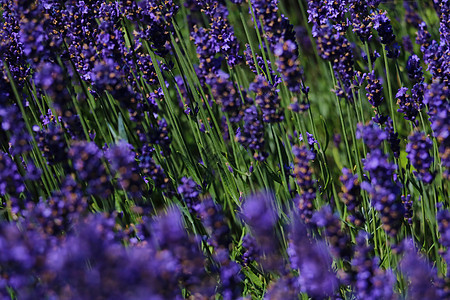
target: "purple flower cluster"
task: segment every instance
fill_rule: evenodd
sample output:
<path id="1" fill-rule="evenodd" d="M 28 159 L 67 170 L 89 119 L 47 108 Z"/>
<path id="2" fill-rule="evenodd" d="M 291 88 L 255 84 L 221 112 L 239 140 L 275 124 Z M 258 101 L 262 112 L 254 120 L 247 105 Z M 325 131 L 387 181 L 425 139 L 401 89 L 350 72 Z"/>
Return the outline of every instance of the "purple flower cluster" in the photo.
<path id="1" fill-rule="evenodd" d="M 364 222 L 364 217 L 361 211 L 362 198 L 361 195 L 361 189 L 357 174 L 352 174 L 350 170 L 346 168 L 342 168 L 342 175 L 339 179 L 343 184 L 341 188 L 342 192 L 341 191 L 340 196 L 346 206 L 349 213 L 348 220 L 357 226 L 362 226 Z"/>
<path id="2" fill-rule="evenodd" d="M 322 25 L 314 30 L 313 35 L 316 39 L 318 52 L 321 57 L 332 64 L 335 75 L 338 80 L 336 91 L 337 96 L 343 98 L 347 97 L 351 99 L 352 95 L 351 88 L 355 74 L 353 53 L 350 44 L 343 31 L 338 31 L 330 25 Z"/>
<path id="3" fill-rule="evenodd" d="M 313 215 L 312 222 L 314 223 L 319 227 L 323 227 L 328 241 L 329 241 L 331 250 L 334 256 L 339 259 L 350 261 L 353 256 L 353 250 L 351 246 L 351 241 L 349 236 L 342 230 L 341 226 L 341 222 L 338 216 L 334 215 L 332 211 L 330 206 L 325 206 L 318 212 Z"/>
<path id="4" fill-rule="evenodd" d="M 238 123 L 242 118 L 242 101 L 238 89 L 234 86 L 233 82 L 229 80 L 229 75 L 221 71 L 219 71 L 216 77 L 210 79 L 208 83 L 211 87 L 211 91 L 215 101 L 221 107 L 222 111 L 227 113 L 229 117 L 230 122 L 234 123 Z"/>
<path id="5" fill-rule="evenodd" d="M 274 194 L 270 192 L 262 192 L 248 196 L 242 207 L 242 217 L 245 223 L 249 226 L 255 242 L 257 249 L 253 250 L 255 254 L 261 254 L 257 259 L 264 267 L 273 270 L 278 270 L 281 266 L 281 258 L 279 255 L 279 247 L 275 229 L 278 218 L 278 212 L 275 207 Z"/>
<path id="6" fill-rule="evenodd" d="M 366 91 L 367 91 L 366 95 L 370 104 L 374 107 L 378 107 L 382 104 L 384 100 L 383 93 L 383 86 L 379 79 L 375 77 L 375 75 L 374 71 L 373 71 L 366 76 L 367 82 Z"/>
<path id="7" fill-rule="evenodd" d="M 188 208 L 190 212 L 194 213 L 198 213 L 199 209 L 199 206 L 200 202 L 199 197 L 201 190 L 201 188 L 193 179 L 184 177 L 181 180 L 181 184 L 178 186 L 177 191 L 182 197 Z"/>
<path id="8" fill-rule="evenodd" d="M 73 165 L 72 166 L 77 175 L 81 181 L 86 182 L 86 194 L 93 195 L 105 198 L 112 194 L 112 188 L 110 176 L 108 174 L 103 162 L 104 156 L 101 150 L 92 141 L 91 143 L 79 141 L 72 144 L 68 152 L 68 156 L 71 160 Z"/>
<path id="9" fill-rule="evenodd" d="M 367 245 L 368 234 L 361 230 L 356 238 L 355 253 L 354 257 L 352 261 L 352 266 L 356 273 L 356 275 L 350 280 L 354 281 L 355 290 L 357 298 L 364 299 L 394 299 L 393 288 L 395 281 L 394 274 L 389 270 L 384 271 L 379 266 L 379 257 L 373 257 L 373 248 L 370 244 Z"/>
<path id="10" fill-rule="evenodd" d="M 280 41 L 274 48 L 274 55 L 278 57 L 277 62 L 278 71 L 280 72 L 289 90 L 294 93 L 299 93 L 302 91 L 307 95 L 307 88 L 303 84 L 303 74 L 298 57 L 297 53 L 298 51 L 298 47 L 296 43 L 290 40 L 285 41 Z"/>
<path id="11" fill-rule="evenodd" d="M 255 104 L 258 105 L 262 112 L 262 117 L 264 122 L 271 123 L 277 123 L 283 121 L 283 114 L 280 107 L 280 103 L 281 101 L 278 95 L 278 91 L 276 90 L 276 86 L 272 85 L 267 79 L 260 75 L 255 78 L 254 82 L 250 84 L 250 90 L 256 94 L 255 99 Z"/>
<path id="12" fill-rule="evenodd" d="M 417 124 L 416 118 L 418 115 L 421 108 L 420 103 L 415 99 L 408 94 L 407 95 L 408 88 L 402 88 L 399 89 L 396 95 L 397 100 L 397 104 L 398 104 L 400 108 L 397 111 L 403 114 L 404 114 L 404 119 L 407 120 L 411 121 L 413 124 Z"/>
<path id="13" fill-rule="evenodd" d="M 364 170 L 368 172 L 370 176 L 370 182 L 363 182 L 360 186 L 370 194 L 370 196 L 372 205 L 380 214 L 381 221 L 385 230 L 390 236 L 395 237 L 401 227 L 404 218 L 405 210 L 400 198 L 401 190 L 400 185 L 396 180 L 394 173 L 397 168 L 394 164 L 388 162 L 387 156 L 383 154 L 380 149 L 373 149 L 363 161 L 364 166 Z"/>
<path id="14" fill-rule="evenodd" d="M 263 160 L 268 156 L 264 151 L 265 142 L 264 137 L 264 128 L 262 116 L 255 105 L 252 105 L 244 110 L 244 118 L 243 116 L 244 126 L 236 134 L 236 140 L 240 143 L 245 147 L 255 151 L 254 156 L 257 160 Z"/>
<path id="15" fill-rule="evenodd" d="M 415 174 L 417 178 L 425 183 L 430 183 L 433 181 L 435 174 L 430 170 L 433 162 L 433 158 L 430 154 L 430 150 L 432 149 L 433 145 L 431 139 L 428 138 L 425 133 L 421 132 L 416 132 L 409 137 L 409 142 L 406 147 L 407 157 L 416 170 Z"/>
<path id="16" fill-rule="evenodd" d="M 395 41 L 396 37 L 393 30 L 391 23 L 386 11 L 379 11 L 374 15 L 373 20 L 374 24 L 373 27 L 377 32 L 381 40 L 382 44 L 386 45 L 387 56 L 391 58 L 397 58 L 401 52 L 397 48 L 398 46 Z"/>
<path id="17" fill-rule="evenodd" d="M 432 283 L 437 281 L 437 277 L 436 270 L 431 268 L 430 264 L 423 258 L 418 255 L 417 250 L 412 240 L 406 240 L 404 246 L 405 250 L 405 254 L 400 264 L 403 273 L 408 279 L 409 283 L 408 296 L 412 299 L 439 298 L 438 294 L 439 292 L 437 288 Z"/>
<path id="18" fill-rule="evenodd" d="M 449 173 L 450 165 L 450 124 L 449 120 L 450 110 L 450 90 L 448 85 L 438 83 L 437 81 L 429 85 L 425 93 L 424 100 L 424 104 L 428 106 L 428 114 L 434 136 L 440 144 L 439 149 L 439 153 L 442 165 L 446 168 L 444 175 L 447 179 L 450 178 L 450 171 Z"/>
<path id="19" fill-rule="evenodd" d="M 292 150 L 294 155 L 294 165 L 293 174 L 300 189 L 300 195 L 294 199 L 295 203 L 299 210 L 300 214 L 300 218 L 308 225 L 313 215 L 314 207 L 313 201 L 315 200 L 316 196 L 316 182 L 313 178 L 313 170 L 310 166 L 310 161 L 315 160 L 315 154 L 309 150 L 307 146 L 298 147 L 294 146 Z"/>
<path id="20" fill-rule="evenodd" d="M 307 235 L 306 225 L 297 220 L 292 224 L 289 236 L 289 242 L 288 251 L 291 267 L 299 270 L 299 276 L 295 283 L 299 290 L 307 293 L 313 297 L 322 298 L 326 298 L 332 295 L 338 286 L 338 281 L 335 274 L 331 268 L 332 258 L 327 248 L 326 244 L 322 241 L 311 240 Z"/>
<path id="21" fill-rule="evenodd" d="M 126 142 L 122 141 L 108 149 L 106 153 L 106 157 L 110 164 L 111 169 L 113 173 L 118 175 L 118 180 L 122 189 L 129 193 L 131 197 L 137 198 L 141 196 L 146 189 L 145 183 L 139 173 L 140 171 L 137 163 L 135 159 L 135 154 L 133 151 L 133 147 Z"/>

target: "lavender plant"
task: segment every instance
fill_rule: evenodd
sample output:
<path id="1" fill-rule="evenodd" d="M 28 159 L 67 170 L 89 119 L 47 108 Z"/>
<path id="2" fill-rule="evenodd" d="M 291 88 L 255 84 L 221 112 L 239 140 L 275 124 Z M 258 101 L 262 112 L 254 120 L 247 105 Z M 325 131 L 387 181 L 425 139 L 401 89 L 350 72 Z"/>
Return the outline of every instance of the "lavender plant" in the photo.
<path id="1" fill-rule="evenodd" d="M 450 1 L 313 0 L 231 0 L 150 0 L 28 1 L 0 0 L 0 247 L 0 294 L 2 299 L 414 299 L 445 299 L 450 297 L 449 211 L 450 147 Z"/>

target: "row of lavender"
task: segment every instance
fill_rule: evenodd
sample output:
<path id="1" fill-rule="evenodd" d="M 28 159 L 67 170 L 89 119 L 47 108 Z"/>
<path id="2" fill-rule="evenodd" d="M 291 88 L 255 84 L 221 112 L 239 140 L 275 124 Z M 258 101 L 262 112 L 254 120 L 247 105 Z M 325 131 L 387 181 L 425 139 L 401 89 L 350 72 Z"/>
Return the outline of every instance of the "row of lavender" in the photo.
<path id="1" fill-rule="evenodd" d="M 1 69 L 0 84 L 0 215 L 0 293 L 4 299 L 173 299 L 182 298 L 353 299 L 450 298 L 449 205 L 450 132 L 450 1 L 383 1 L 379 0 L 303 1 L 235 1 L 190 0 L 179 3 L 171 1 L 110 1 L 2 0 L 0 36 Z"/>

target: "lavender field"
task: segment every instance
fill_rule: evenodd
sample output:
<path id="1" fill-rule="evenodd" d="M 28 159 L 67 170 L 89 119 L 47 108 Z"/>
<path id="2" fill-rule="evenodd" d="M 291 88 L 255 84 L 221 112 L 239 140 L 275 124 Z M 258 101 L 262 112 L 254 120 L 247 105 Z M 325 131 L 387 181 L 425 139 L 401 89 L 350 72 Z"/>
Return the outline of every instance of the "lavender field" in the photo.
<path id="1" fill-rule="evenodd" d="M 450 0 L 0 0 L 0 299 L 225 299 L 450 299 Z"/>

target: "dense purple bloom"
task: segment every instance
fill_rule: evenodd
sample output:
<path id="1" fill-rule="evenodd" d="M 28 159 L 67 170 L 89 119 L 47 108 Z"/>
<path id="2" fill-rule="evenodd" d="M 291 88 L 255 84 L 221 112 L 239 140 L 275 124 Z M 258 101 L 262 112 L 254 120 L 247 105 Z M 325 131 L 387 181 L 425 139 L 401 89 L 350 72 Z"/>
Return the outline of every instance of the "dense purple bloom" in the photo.
<path id="1" fill-rule="evenodd" d="M 346 6 L 347 1 L 334 1 L 320 0 L 316 1 L 312 0 L 308 0 L 308 11 L 309 16 L 308 18 L 308 22 L 311 22 L 315 25 L 319 25 L 324 24 L 328 22 L 334 22 L 338 24 L 338 25 L 345 24 L 345 14 L 348 10 Z"/>
<path id="2" fill-rule="evenodd" d="M 355 288 L 356 295 L 358 299 L 395 299 L 393 291 L 395 280 L 394 274 L 389 270 L 383 271 L 379 266 L 379 257 L 372 257 L 373 247 L 366 244 L 367 233 L 361 230 L 356 238 L 355 253 L 354 257 L 352 261 L 352 266 L 356 273 L 353 284 Z"/>
<path id="3" fill-rule="evenodd" d="M 181 180 L 181 184 L 178 186 L 177 191 L 182 197 L 188 208 L 191 213 L 198 213 L 200 208 L 200 203 L 199 196 L 201 192 L 201 188 L 193 179 L 185 177 L 184 176 Z"/>
<path id="4" fill-rule="evenodd" d="M 290 40 L 285 41 L 281 41 L 275 45 L 274 50 L 274 54 L 277 58 L 277 64 L 278 70 L 281 74 L 288 89 L 294 93 L 300 93 L 303 87 L 303 74 L 298 57 L 298 45 L 294 42 Z"/>
<path id="5" fill-rule="evenodd" d="M 163 118 L 158 120 L 157 119 L 156 125 L 152 125 L 152 127 L 147 134 L 146 138 L 148 143 L 160 146 L 162 151 L 161 154 L 164 155 L 170 155 L 171 151 L 170 145 L 172 140 L 170 136 L 169 135 L 169 129 L 167 121 Z"/>
<path id="6" fill-rule="evenodd" d="M 248 234 L 247 234 L 243 237 L 242 248 L 243 248 L 241 257 L 243 265 L 247 267 L 248 266 L 250 265 L 252 261 L 256 260 L 258 258 L 263 254 L 256 240 L 252 235 Z"/>
<path id="7" fill-rule="evenodd" d="M 366 77 L 368 83 L 366 87 L 366 91 L 367 91 L 366 95 L 370 104 L 374 107 L 378 107 L 382 104 L 384 100 L 383 93 L 383 86 L 379 79 L 375 77 L 375 75 L 374 71 L 370 72 Z"/>
<path id="8" fill-rule="evenodd" d="M 9 1 L 1 0 L 2 14 L 2 25 L 0 28 L 0 51 L 2 54 L 2 58 L 0 62 L 0 65 L 3 70 L 6 61 L 11 74 L 17 84 L 22 87 L 26 78 L 31 70 L 27 65 L 27 58 L 23 50 L 23 45 L 20 40 L 20 33 L 19 35 L 20 27 L 19 23 L 20 21 L 20 14 L 18 14 L 16 5 Z"/>
<path id="9" fill-rule="evenodd" d="M 229 118 L 230 122 L 235 123 L 239 122 L 242 118 L 243 111 L 242 110 L 242 102 L 241 97 L 238 90 L 230 79 L 228 74 L 219 70 L 217 76 L 210 79 L 208 83 L 211 87 L 211 92 L 217 104 L 221 107 L 222 111 L 227 113 Z"/>
<path id="10" fill-rule="evenodd" d="M 392 119 L 388 116 L 386 116 L 386 120 L 384 124 L 385 126 L 385 131 L 387 134 L 387 142 L 394 156 L 394 157 L 398 159 L 400 154 L 400 140 L 398 137 L 398 133 L 394 131 Z"/>
<path id="11" fill-rule="evenodd" d="M 397 111 L 403 114 L 405 119 L 410 121 L 414 124 L 416 124 L 416 118 L 419 113 L 420 107 L 419 103 L 414 100 L 408 93 L 407 95 L 408 89 L 409 88 L 403 87 L 398 90 L 398 91 L 396 95 L 397 103 L 400 107 Z"/>
<path id="12" fill-rule="evenodd" d="M 49 123 L 48 127 L 40 131 L 36 135 L 36 140 L 39 148 L 43 155 L 47 160 L 49 164 L 55 164 L 67 161 L 67 157 L 68 147 L 64 136 L 64 132 L 62 128 L 54 122 Z"/>
<path id="13" fill-rule="evenodd" d="M 130 15 L 131 19 L 137 23 L 140 30 L 138 32 L 138 36 L 148 41 L 156 53 L 163 55 L 167 53 L 171 50 L 170 37 L 174 32 L 171 18 L 175 16 L 179 8 L 173 1 L 169 0 L 164 2 L 164 5 L 157 1 L 145 1 L 137 3 L 136 16 Z"/>
<path id="14" fill-rule="evenodd" d="M 278 218 L 278 213 L 275 207 L 275 195 L 270 192 L 261 192 L 248 196 L 242 207 L 242 217 L 245 222 L 250 228 L 257 247 L 255 254 L 261 254 L 264 256 L 257 257 L 257 261 L 262 264 L 265 268 L 272 270 L 276 270 L 282 267 L 280 259 L 278 240 L 275 229 Z"/>
<path id="15" fill-rule="evenodd" d="M 241 273 L 241 269 L 240 265 L 235 262 L 231 261 L 227 256 L 226 259 L 221 259 L 221 263 L 220 276 L 221 284 L 220 291 L 222 294 L 224 300 L 228 300 L 239 299 L 242 295 L 243 288 L 241 283 L 243 279 L 243 273 Z M 223 251 L 222 254 L 228 255 L 228 251 Z"/>
<path id="16" fill-rule="evenodd" d="M 439 299 L 437 288 L 433 284 L 437 278 L 436 270 L 432 269 L 431 265 L 424 259 L 419 256 L 416 248 L 412 240 L 405 240 L 405 254 L 400 263 L 400 266 L 403 273 L 408 279 L 409 283 L 408 292 L 408 298 L 413 299 Z"/>
<path id="17" fill-rule="evenodd" d="M 273 234 L 273 228 L 276 223 L 278 218 L 278 214 L 274 206 L 275 196 L 273 193 L 267 192 L 261 192 L 256 194 L 248 196 L 245 201 L 242 208 L 242 216 L 245 222 L 249 225 L 252 230 L 257 236 L 257 238 L 265 238 L 264 235 L 269 233 L 269 235 Z"/>
<path id="18" fill-rule="evenodd" d="M 426 183 L 431 183 L 433 180 L 435 175 L 430 169 L 434 160 L 430 153 L 433 146 L 431 139 L 428 138 L 425 133 L 421 132 L 416 132 L 409 137 L 409 142 L 406 147 L 407 157 L 416 170 L 415 174 L 418 179 Z"/>
<path id="19" fill-rule="evenodd" d="M 0 151 L 0 194 L 2 195 L 9 194 L 17 197 L 21 193 L 25 191 L 25 185 L 23 180 L 19 172 L 16 164 L 7 153 Z"/>
<path id="20" fill-rule="evenodd" d="M 374 25 L 373 27 L 377 30 L 378 34 L 381 39 L 382 44 L 386 45 L 386 50 L 388 50 L 388 57 L 398 57 L 399 53 L 395 48 L 395 40 L 396 36 L 395 35 L 389 18 L 386 11 L 378 11 L 373 18 Z"/>
<path id="21" fill-rule="evenodd" d="M 352 98 L 352 93 L 351 88 L 355 74 L 353 53 L 349 42 L 342 31 L 337 31 L 328 25 L 324 25 L 317 27 L 313 32 L 313 36 L 316 38 L 318 54 L 325 60 L 331 62 L 335 75 L 338 80 L 338 86 L 335 88 L 337 96 L 344 97 Z"/>
<path id="22" fill-rule="evenodd" d="M 216 57 L 216 52 L 214 47 L 213 47 L 209 32 L 207 29 L 194 27 L 194 31 L 191 33 L 191 37 L 193 40 L 197 48 L 197 56 L 199 59 L 199 64 L 197 74 L 201 80 L 205 80 L 208 76 L 214 75 L 220 68 L 222 57 Z"/>
<path id="23" fill-rule="evenodd" d="M 36 73 L 34 73 L 34 81 L 37 86 L 43 89 L 51 98 L 57 109 L 61 109 L 65 107 L 70 103 L 71 99 L 66 87 L 67 87 L 67 79 L 63 69 L 59 65 L 52 63 L 47 62 L 40 65 L 39 66 Z"/>
<path id="24" fill-rule="evenodd" d="M 17 296 L 27 299 L 31 299 L 37 295 L 42 296 L 43 291 L 42 286 L 38 284 L 38 280 L 37 273 L 45 268 L 46 253 L 49 247 L 45 235 L 38 231 L 31 228 L 26 228 L 20 230 L 18 225 L 14 223 L 10 223 L 3 221 L 0 224 L 0 245 L 4 250 L 0 258 L 0 264 L 2 271 L 2 276 L 0 280 L 0 292 L 3 297 L 9 297 L 7 288 L 9 287 L 14 290 Z M 19 224 L 24 228 L 28 224 Z"/>
<path id="25" fill-rule="evenodd" d="M 278 279 L 276 282 L 272 282 L 268 287 L 264 299 L 268 300 L 269 299 L 297 299 L 299 291 L 295 276 L 294 278 L 290 273 Z"/>
<path id="26" fill-rule="evenodd" d="M 292 26 L 287 18 L 282 14 L 278 16 L 277 0 L 271 0 L 267 1 L 263 0 L 253 0 L 250 2 L 254 13 L 257 20 L 253 20 L 257 24 L 258 30 L 263 30 L 269 43 L 269 47 L 271 51 L 274 51 L 274 47 L 281 41 L 279 40 L 286 41 L 290 40 L 295 43 L 295 34 Z"/>
<path id="27" fill-rule="evenodd" d="M 395 179 L 394 172 L 397 168 L 395 165 L 388 162 L 387 156 L 382 153 L 380 149 L 373 149 L 367 156 L 365 160 L 363 158 L 364 170 L 369 172 L 370 178 L 370 182 L 362 182 L 361 187 L 369 193 L 372 205 L 380 214 L 381 221 L 385 230 L 390 236 L 395 237 L 401 226 L 404 218 L 405 210 L 400 198 L 401 190 L 400 185 Z"/>
<path id="28" fill-rule="evenodd" d="M 255 79 L 250 85 L 250 90 L 256 94 L 255 99 L 255 103 L 258 105 L 262 112 L 263 121 L 269 123 L 275 123 L 279 122 L 283 120 L 283 115 L 282 110 L 280 107 L 280 103 L 281 101 L 278 95 L 278 91 L 276 90 L 276 86 L 272 85 L 264 76 L 258 75 Z"/>
<path id="29" fill-rule="evenodd" d="M 348 2 L 350 15 L 351 15 L 350 21 L 353 28 L 352 31 L 356 33 L 362 41 L 366 40 L 368 41 L 372 38 L 372 34 L 371 30 L 373 27 L 373 19 L 368 9 L 367 5 L 367 1 L 359 0 L 350 0 L 346 2 Z M 344 0 L 340 2 L 345 2 Z"/>
<path id="30" fill-rule="evenodd" d="M 71 176 L 66 176 L 63 180 L 60 190 L 54 191 L 49 199 L 45 202 L 40 202 L 32 206 L 28 218 L 39 223 L 43 231 L 44 232 L 49 235 L 60 236 L 72 230 L 72 229 L 86 212 L 88 205 L 88 198 L 83 193 L 81 185 L 75 182 Z"/>
<path id="31" fill-rule="evenodd" d="M 374 122 L 372 122 L 365 126 L 361 124 L 357 124 L 356 137 L 358 139 L 362 139 L 369 148 L 370 149 L 376 149 L 380 147 L 381 145 L 388 137 L 387 133 L 378 125 Z"/>
<path id="32" fill-rule="evenodd" d="M 94 142 L 76 142 L 69 148 L 68 156 L 72 161 L 72 165 L 78 176 L 81 180 L 87 183 L 86 190 L 87 193 L 105 198 L 109 196 L 112 192 L 112 186 L 110 182 L 110 178 L 102 161 L 104 155 Z"/>
<path id="33" fill-rule="evenodd" d="M 229 246 L 232 242 L 230 229 L 228 226 L 228 220 L 224 214 L 222 207 L 214 202 L 211 198 L 207 198 L 199 204 L 197 205 L 198 209 L 198 214 L 210 237 L 209 242 L 216 250 L 222 249 L 226 249 L 228 252 Z"/>
<path id="34" fill-rule="evenodd" d="M 362 200 L 360 182 L 359 184 L 358 175 L 352 174 L 350 170 L 346 168 L 342 168 L 342 176 L 338 177 L 343 184 L 341 188 L 342 192 L 341 191 L 340 196 L 346 206 L 349 213 L 348 220 L 358 226 L 362 226 L 364 222 L 364 217 L 360 211 L 361 207 Z"/>
<path id="35" fill-rule="evenodd" d="M 333 213 L 330 206 L 325 206 L 318 212 L 313 215 L 312 221 L 319 227 L 323 227 L 325 234 L 330 245 L 332 254 L 337 258 L 345 260 L 350 261 L 353 255 L 353 250 L 351 246 L 351 240 L 349 236 L 341 229 L 341 222 L 338 216 Z"/>
<path id="36" fill-rule="evenodd" d="M 0 124 L 1 126 L 0 131 L 4 131 L 4 135 L 9 135 L 9 152 L 13 155 L 24 154 L 28 153 L 31 149 L 31 137 L 26 127 L 25 121 L 23 118 L 19 108 L 15 105 L 9 105 L 11 106 L 0 107 Z M 7 141 L 7 137 L 5 137 L 5 142 Z"/>
<path id="37" fill-rule="evenodd" d="M 450 89 L 443 83 L 434 82 L 428 86 L 428 88 L 425 93 L 424 100 L 424 104 L 428 105 L 429 110 L 428 113 L 434 137 L 437 139 L 440 144 L 439 149 L 439 153 L 442 165 L 446 168 L 444 175 L 447 179 L 450 178 L 450 174 L 448 170 L 450 169 L 450 117 Z"/>
<path id="38" fill-rule="evenodd" d="M 293 174 L 300 188 L 300 193 L 294 200 L 299 210 L 301 219 L 307 224 L 310 222 L 313 214 L 313 202 L 316 197 L 316 180 L 313 179 L 313 170 L 309 164 L 315 158 L 315 154 L 309 150 L 307 146 L 298 147 L 294 146 L 292 149 L 294 156 L 294 165 Z"/>
<path id="39" fill-rule="evenodd" d="M 416 33 L 417 37 L 416 38 L 416 43 L 422 47 L 420 49 L 423 54 L 429 46 L 431 41 L 431 36 L 427 29 L 427 26 L 425 22 L 421 22 L 419 25 L 419 28 L 417 32 Z"/>
<path id="40" fill-rule="evenodd" d="M 403 196 L 403 194 L 401 198 L 405 209 L 405 219 L 408 223 L 408 224 L 412 225 L 412 220 L 414 212 L 413 209 L 413 201 L 410 194 L 406 195 L 408 196 Z"/>
<path id="41" fill-rule="evenodd" d="M 111 170 L 119 175 L 119 179 L 118 179 L 122 189 L 129 193 L 132 197 L 136 198 L 141 196 L 146 189 L 145 183 L 139 173 L 139 168 L 135 159 L 135 154 L 133 151 L 133 147 L 126 142 L 122 141 L 107 150 L 106 155 L 111 167 Z"/>
<path id="42" fill-rule="evenodd" d="M 160 166 L 156 164 L 152 157 L 153 150 L 148 145 L 144 145 L 141 150 L 142 155 L 139 158 L 139 167 L 145 180 L 151 179 L 153 182 L 153 188 L 163 190 L 167 188 L 169 184 L 169 179 L 166 175 L 164 171 Z"/>
<path id="43" fill-rule="evenodd" d="M 240 143 L 245 147 L 255 151 L 254 157 L 259 160 L 263 160 L 268 156 L 264 151 L 265 142 L 264 139 L 264 127 L 262 117 L 259 112 L 255 105 L 251 105 L 251 106 L 245 109 L 243 118 L 244 124 L 242 128 L 236 134 L 236 140 Z"/>
<path id="44" fill-rule="evenodd" d="M 307 235 L 306 225 L 296 218 L 291 227 L 289 235 L 289 241 L 288 252 L 292 269 L 299 269 L 299 276 L 296 283 L 301 292 L 308 293 L 310 297 L 324 298 L 332 295 L 338 286 L 337 278 L 331 267 L 332 262 L 332 258 L 329 252 L 328 248 L 324 242 L 311 240 Z"/>
<path id="45" fill-rule="evenodd" d="M 422 68 L 420 65 L 420 60 L 417 55 L 411 55 L 408 59 L 406 66 L 406 71 L 407 69 L 409 79 L 414 82 L 420 81 L 423 77 L 423 73 Z"/>

